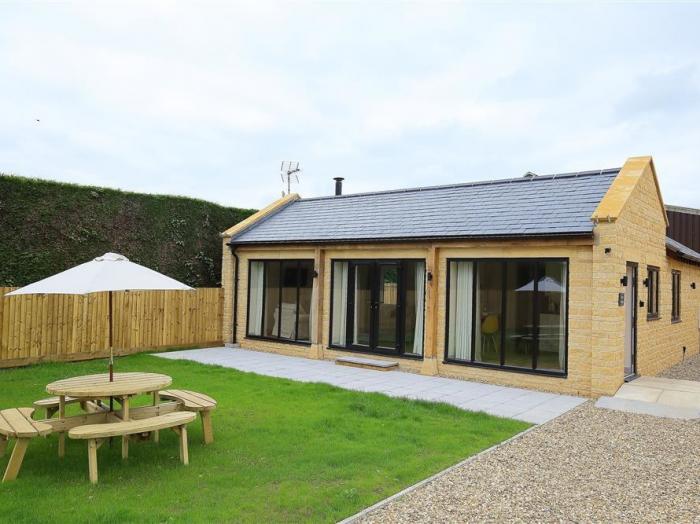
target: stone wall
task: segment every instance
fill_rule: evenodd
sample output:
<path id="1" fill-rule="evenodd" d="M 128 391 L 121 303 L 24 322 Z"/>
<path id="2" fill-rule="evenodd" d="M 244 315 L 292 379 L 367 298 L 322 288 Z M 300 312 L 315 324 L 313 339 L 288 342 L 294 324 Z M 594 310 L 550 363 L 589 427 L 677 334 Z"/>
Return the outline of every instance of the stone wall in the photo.
<path id="1" fill-rule="evenodd" d="M 595 244 L 593 248 L 593 342 L 592 395 L 614 394 L 624 380 L 624 362 L 625 308 L 617 305 L 618 295 L 626 290 L 621 282 L 628 262 L 638 264 L 637 341 L 637 374 L 642 375 L 654 375 L 683 359 L 683 347 L 686 347 L 686 356 L 697 354 L 700 349 L 698 318 L 700 311 L 700 290 L 690 288 L 690 282 L 700 282 L 700 267 L 673 259 L 667 254 L 665 242 L 666 224 L 663 204 L 651 158 L 629 159 L 621 173 L 627 175 L 625 191 L 615 192 L 614 197 L 619 200 L 617 208 L 609 205 L 607 219 L 600 222 L 595 229 Z M 644 284 L 648 266 L 660 267 L 659 290 L 659 319 L 647 319 L 647 288 Z M 682 322 L 671 322 L 671 269 L 679 269 L 682 273 L 681 293 Z"/>
<path id="2" fill-rule="evenodd" d="M 323 299 L 320 305 L 321 341 L 319 345 L 292 344 L 246 337 L 248 268 L 250 259 L 313 259 L 319 255 L 314 247 L 288 246 L 276 248 L 239 247 L 236 252 L 240 260 L 237 340 L 243 347 L 289 355 L 331 359 L 356 353 L 329 348 L 329 338 L 331 290 L 331 265 L 333 259 L 375 259 L 428 258 L 432 249 L 437 252 L 438 267 L 432 282 L 426 283 L 426 293 L 435 292 L 436 304 L 434 319 L 427 315 L 424 335 L 427 340 L 431 322 L 435 324 L 435 344 L 424 346 L 424 360 L 380 356 L 372 354 L 369 358 L 398 360 L 401 369 L 406 370 L 481 381 L 490 383 L 585 395 L 590 394 L 591 330 L 591 240 L 555 240 L 491 241 L 483 241 L 435 244 L 424 243 L 406 244 L 345 245 L 325 246 L 321 251 L 324 269 L 319 276 L 323 281 Z M 569 344 L 568 377 L 557 377 L 444 363 L 446 291 L 446 258 L 569 258 Z M 231 322 L 233 316 L 225 311 L 226 321 Z"/>

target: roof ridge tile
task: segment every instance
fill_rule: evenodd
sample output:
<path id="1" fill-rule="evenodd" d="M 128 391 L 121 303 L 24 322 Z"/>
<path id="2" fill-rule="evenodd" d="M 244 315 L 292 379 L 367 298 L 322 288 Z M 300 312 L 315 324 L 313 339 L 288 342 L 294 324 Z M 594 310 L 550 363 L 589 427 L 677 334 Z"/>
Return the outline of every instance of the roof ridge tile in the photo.
<path id="1" fill-rule="evenodd" d="M 501 179 L 497 179 L 430 186 L 424 186 L 386 190 L 344 194 L 340 195 L 328 195 L 304 198 L 301 198 L 295 202 L 306 202 L 322 200 L 336 200 L 355 197 L 381 195 L 409 193 L 410 192 L 421 192 L 445 189 L 457 189 L 466 187 L 485 186 L 495 186 L 516 183 L 529 183 L 568 178 L 579 178 L 604 175 L 617 174 L 621 168 L 609 168 L 605 169 L 543 175 L 538 175 L 534 177 L 521 177 Z"/>

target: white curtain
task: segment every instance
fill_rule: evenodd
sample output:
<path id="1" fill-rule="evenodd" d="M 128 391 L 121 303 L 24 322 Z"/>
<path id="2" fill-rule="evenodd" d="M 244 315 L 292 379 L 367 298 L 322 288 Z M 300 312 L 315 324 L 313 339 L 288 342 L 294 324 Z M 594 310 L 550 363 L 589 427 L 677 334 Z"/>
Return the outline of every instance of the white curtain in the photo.
<path id="1" fill-rule="evenodd" d="M 476 272 L 476 287 L 474 291 L 475 295 L 475 310 L 476 314 L 475 339 L 475 361 L 480 362 L 482 361 L 482 346 L 483 342 L 481 330 L 482 328 L 482 319 L 480 299 L 481 299 L 480 273 L 477 265 Z"/>
<path id="2" fill-rule="evenodd" d="M 473 313 L 472 308 L 473 278 L 473 262 L 451 262 L 450 273 L 449 325 L 448 340 L 448 355 L 452 358 L 459 360 L 469 360 L 470 355 Z"/>
<path id="3" fill-rule="evenodd" d="M 360 318 L 358 313 L 359 309 L 359 304 L 361 301 L 361 297 L 359 292 L 358 294 L 358 285 L 359 281 L 358 274 L 358 267 L 357 264 L 354 268 L 353 281 L 354 279 L 354 290 L 353 299 L 354 303 L 353 322 L 353 326 L 352 345 L 359 345 L 358 340 L 358 326 L 360 322 Z M 369 290 L 366 291 L 369 293 Z"/>
<path id="4" fill-rule="evenodd" d="M 248 312 L 249 316 L 248 321 L 248 334 L 260 336 L 262 333 L 262 323 L 263 313 L 262 309 L 263 303 L 263 297 L 264 263 L 260 261 L 254 261 L 250 263 L 250 278 L 249 303 Z"/>
<path id="5" fill-rule="evenodd" d="M 566 284 L 567 280 L 567 265 L 562 263 L 562 273 L 561 288 L 559 314 L 559 366 L 562 371 L 565 369 L 565 352 L 566 330 L 566 321 L 568 313 L 567 308 Z"/>
<path id="6" fill-rule="evenodd" d="M 416 315 L 414 331 L 413 354 L 422 355 L 423 351 L 424 315 L 425 278 L 425 263 L 421 261 L 416 263 L 415 272 L 415 299 Z"/>
<path id="7" fill-rule="evenodd" d="M 332 309 L 333 313 L 332 326 L 332 345 L 344 347 L 346 343 L 347 298 L 348 288 L 348 272 L 349 262 L 335 261 L 333 271 L 333 300 Z"/>
<path id="8" fill-rule="evenodd" d="M 309 339 L 312 344 L 317 344 L 322 342 L 317 340 L 316 319 L 318 309 L 317 298 L 319 281 L 319 277 L 313 278 L 311 298 L 311 305 L 310 309 L 308 313 L 310 315 L 309 326 L 310 333 L 309 334 Z M 299 322 L 301 323 L 301 317 Z"/>

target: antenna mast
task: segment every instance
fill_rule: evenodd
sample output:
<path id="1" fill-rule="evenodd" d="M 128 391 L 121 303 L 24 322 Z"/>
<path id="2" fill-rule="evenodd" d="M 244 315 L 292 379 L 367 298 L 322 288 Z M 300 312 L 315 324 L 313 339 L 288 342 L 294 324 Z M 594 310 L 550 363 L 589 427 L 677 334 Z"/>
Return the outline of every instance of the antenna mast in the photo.
<path id="1" fill-rule="evenodd" d="M 293 176 L 297 183 L 299 183 L 299 178 L 298 173 L 300 173 L 301 169 L 298 161 L 283 161 L 281 164 L 280 173 L 283 183 L 286 182 L 287 190 L 287 195 L 291 194 L 291 188 L 292 178 Z M 283 195 L 284 197 L 284 190 Z"/>

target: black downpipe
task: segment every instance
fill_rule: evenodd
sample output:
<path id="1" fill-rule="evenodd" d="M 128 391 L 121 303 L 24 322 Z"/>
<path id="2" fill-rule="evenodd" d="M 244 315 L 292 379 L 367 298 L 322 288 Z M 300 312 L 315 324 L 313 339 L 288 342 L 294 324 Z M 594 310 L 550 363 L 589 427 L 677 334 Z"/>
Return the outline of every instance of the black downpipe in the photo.
<path id="1" fill-rule="evenodd" d="M 237 309 L 238 299 L 239 277 L 239 260 L 238 256 L 235 251 L 235 247 L 233 244 L 229 244 L 231 251 L 235 261 L 234 282 L 233 312 L 233 343 L 236 344 L 237 342 Z"/>

